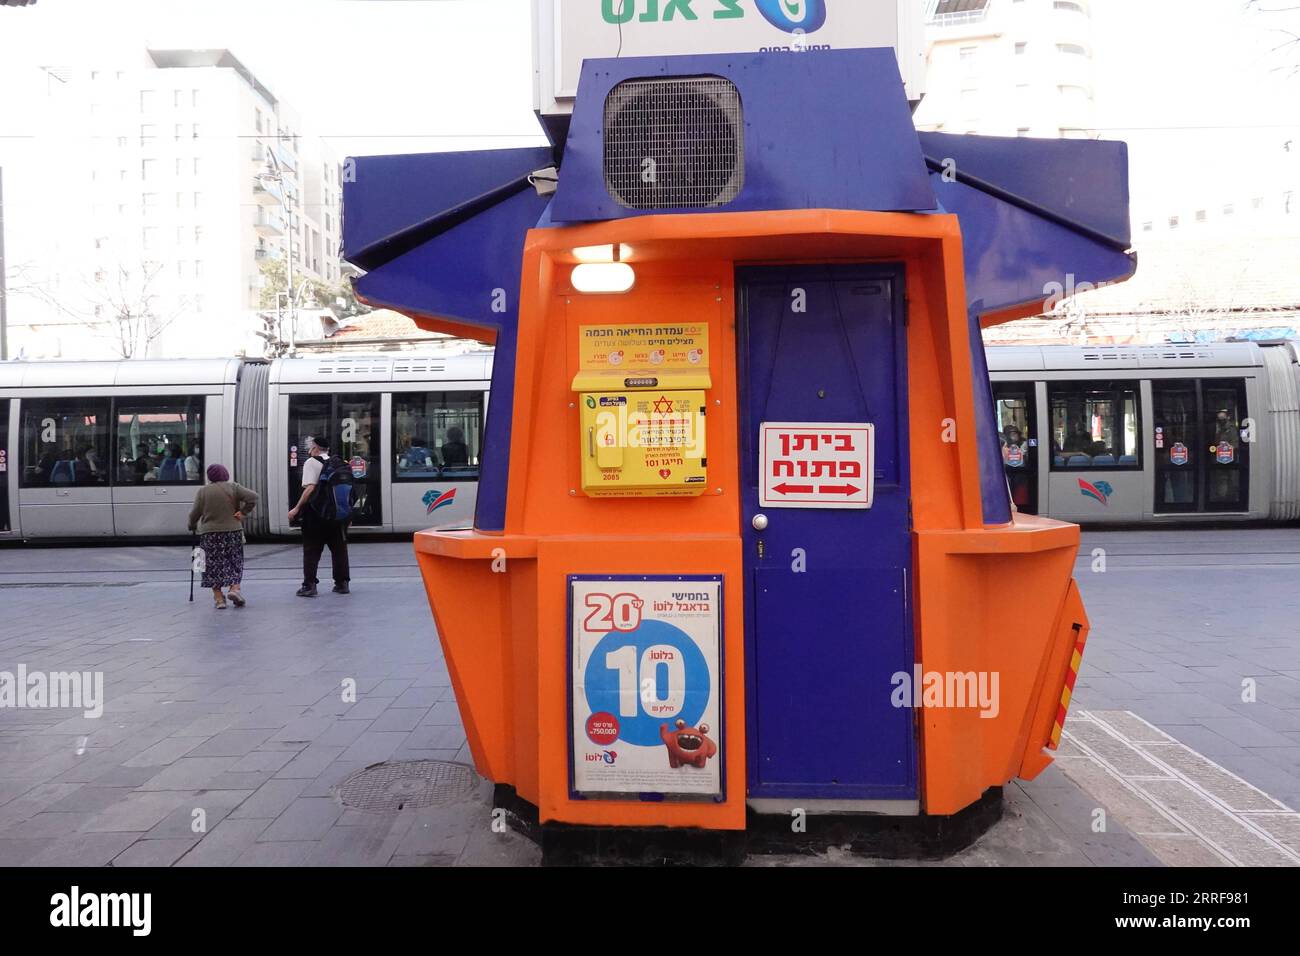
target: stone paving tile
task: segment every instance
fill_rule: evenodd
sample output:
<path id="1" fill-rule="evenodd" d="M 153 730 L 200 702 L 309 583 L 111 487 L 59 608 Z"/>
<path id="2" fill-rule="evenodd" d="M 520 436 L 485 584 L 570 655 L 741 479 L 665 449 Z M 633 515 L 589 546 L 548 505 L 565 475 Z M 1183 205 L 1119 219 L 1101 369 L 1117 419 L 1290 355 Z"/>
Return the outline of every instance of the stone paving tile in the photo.
<path id="1" fill-rule="evenodd" d="M 259 837 L 259 842 L 298 841 L 313 841 L 320 840 L 342 813 L 342 806 L 330 797 L 317 798 L 299 798 L 294 800 Z"/>
<path id="2" fill-rule="evenodd" d="M 27 859 L 24 865 L 48 867 L 95 867 L 108 865 L 120 852 L 136 841 L 138 834 L 131 832 L 101 832 L 97 833 L 75 833 L 56 840 L 42 851 Z"/>
<path id="3" fill-rule="evenodd" d="M 112 860 L 112 866 L 117 867 L 137 866 L 142 867 L 171 867 L 198 842 L 198 836 L 174 838 L 143 840 L 135 843 L 125 849 Z"/>
<path id="4" fill-rule="evenodd" d="M 25 865 L 28 861 L 37 856 L 57 841 L 55 837 L 40 837 L 6 838 L 0 837 L 0 867 L 13 867 Z"/>
<path id="5" fill-rule="evenodd" d="M 272 821 L 265 819 L 236 819 L 226 818 L 201 838 L 197 844 L 177 861 L 178 866 L 231 866 L 247 850 L 255 845 L 257 837 Z"/>
<path id="6" fill-rule="evenodd" d="M 144 836 L 146 840 L 194 836 L 196 840 L 205 832 L 209 832 L 251 796 L 253 791 L 245 790 L 213 790 L 193 794 L 191 798 L 184 801 L 148 831 Z M 196 832 L 196 825 L 202 825 Z"/>
<path id="7" fill-rule="evenodd" d="M 273 779 L 265 783 L 234 810 L 231 815 L 235 818 L 260 818 L 271 820 L 279 816 L 301 793 L 312 781 L 306 778 Z"/>
<path id="8" fill-rule="evenodd" d="M 215 735 L 199 745 L 188 755 L 196 757 L 210 757 L 229 756 L 244 757 L 258 748 L 269 735 L 262 730 L 226 730 Z"/>
<path id="9" fill-rule="evenodd" d="M 141 790 L 194 790 L 208 787 L 216 776 L 229 769 L 239 759 L 236 757 L 186 757 L 177 760 L 163 770 L 140 785 Z"/>
<path id="10" fill-rule="evenodd" d="M 307 841 L 295 841 L 291 842 L 256 842 L 237 856 L 231 865 L 239 867 L 293 867 L 303 865 L 315 847 L 314 843 Z"/>

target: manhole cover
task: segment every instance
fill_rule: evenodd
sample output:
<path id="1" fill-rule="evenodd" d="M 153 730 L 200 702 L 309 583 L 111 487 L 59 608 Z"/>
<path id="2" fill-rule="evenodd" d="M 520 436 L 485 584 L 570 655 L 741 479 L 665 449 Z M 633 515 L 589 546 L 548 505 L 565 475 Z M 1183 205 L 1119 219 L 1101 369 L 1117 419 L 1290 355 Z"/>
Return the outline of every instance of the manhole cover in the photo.
<path id="1" fill-rule="evenodd" d="M 477 777 L 471 768 L 463 764 L 433 760 L 383 762 L 354 772 L 339 785 L 337 793 L 345 806 L 369 811 L 394 811 L 406 808 L 419 808 L 452 803 L 469 795 L 475 787 Z"/>

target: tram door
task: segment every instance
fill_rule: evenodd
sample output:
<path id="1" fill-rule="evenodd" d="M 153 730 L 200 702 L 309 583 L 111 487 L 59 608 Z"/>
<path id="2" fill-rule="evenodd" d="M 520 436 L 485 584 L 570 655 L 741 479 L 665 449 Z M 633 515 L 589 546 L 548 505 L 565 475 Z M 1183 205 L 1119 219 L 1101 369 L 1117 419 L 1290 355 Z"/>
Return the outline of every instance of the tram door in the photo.
<path id="1" fill-rule="evenodd" d="M 746 574 L 749 795 L 769 799 L 910 800 L 916 797 L 916 750 L 912 709 L 892 705 L 893 675 L 911 673 L 914 662 L 909 601 L 910 538 L 906 442 L 906 361 L 901 272 L 880 268 L 840 266 L 742 269 L 738 275 L 738 330 L 741 384 L 742 527 Z M 865 509 L 828 506 L 828 500 L 862 486 L 850 480 L 810 481 L 820 502 L 779 508 L 761 504 L 759 460 L 764 423 L 804 423 L 814 435 L 835 435 L 837 422 L 874 425 L 874 501 Z M 803 495 L 796 482 L 772 481 L 764 495 L 783 494 L 771 485 L 784 484 L 791 495 Z"/>
<path id="2" fill-rule="evenodd" d="M 12 531 L 14 527 L 10 512 L 9 497 L 10 461 L 9 428 L 10 400 L 0 398 L 0 534 Z"/>
<path id="3" fill-rule="evenodd" d="M 1036 425 L 1035 383 L 998 382 L 993 384 L 1000 447 L 1012 501 L 1020 513 L 1038 515 L 1038 466 L 1039 454 Z"/>
<path id="4" fill-rule="evenodd" d="M 381 395 L 377 393 L 340 394 L 293 394 L 289 396 L 289 426 L 287 455 L 288 468 L 289 508 L 296 504 L 302 492 L 302 467 L 309 451 L 300 444 L 306 436 L 325 434 L 332 443 L 331 451 L 349 464 L 354 484 L 352 527 L 377 527 L 383 524 L 380 472 Z"/>
<path id="5" fill-rule="evenodd" d="M 1206 379 L 1198 380 L 1153 380 L 1155 465 L 1154 511 L 1158 514 L 1232 513 L 1248 511 L 1249 465 L 1249 446 L 1242 438 L 1243 423 L 1247 417 L 1245 384 L 1243 379 Z"/>

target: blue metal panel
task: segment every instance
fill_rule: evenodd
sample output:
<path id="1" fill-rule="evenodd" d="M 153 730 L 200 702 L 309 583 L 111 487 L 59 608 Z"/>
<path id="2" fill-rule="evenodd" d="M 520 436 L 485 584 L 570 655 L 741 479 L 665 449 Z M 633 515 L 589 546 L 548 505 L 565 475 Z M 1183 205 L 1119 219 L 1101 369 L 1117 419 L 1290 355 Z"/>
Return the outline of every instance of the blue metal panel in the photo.
<path id="1" fill-rule="evenodd" d="M 738 274 L 742 426 L 743 532 L 747 581 L 747 698 L 749 785 L 753 796 L 825 799 L 910 799 L 916 796 L 917 755 L 912 710 L 891 706 L 892 675 L 910 671 L 914 661 L 908 588 L 911 550 L 908 515 L 909 482 L 906 423 L 906 338 L 901 271 L 893 268 L 824 266 L 741 270 Z M 758 435 L 762 421 L 871 422 L 876 426 L 875 502 L 871 510 L 768 509 L 769 528 L 760 533 L 751 527 L 758 505 Z M 792 312 L 793 288 L 806 290 L 807 313 Z M 796 548 L 806 553 L 806 568 L 800 571 L 792 564 Z"/>
<path id="2" fill-rule="evenodd" d="M 934 133 L 920 133 L 921 146 L 932 168 L 948 166 L 960 181 L 980 187 L 1012 203 L 1018 203 L 1048 218 L 1056 218 L 1081 232 L 1124 251 L 1130 246 L 1130 230 L 1127 145 L 1123 142 L 1012 138 Z"/>
<path id="3" fill-rule="evenodd" d="M 828 208 L 873 211 L 915 211 L 936 209 L 895 56 L 890 49 L 822 51 L 800 55 L 742 54 L 588 60 L 584 63 L 553 213 L 557 223 L 615 219 L 648 214 L 621 206 L 607 191 L 603 169 L 604 106 L 610 90 L 625 79 L 713 75 L 729 78 L 740 91 L 745 121 L 745 183 L 737 199 L 720 208 L 674 210 L 682 212 Z"/>
<path id="4" fill-rule="evenodd" d="M 358 292 L 374 304 L 448 318 L 461 323 L 496 329 L 498 337 L 494 363 L 490 407 L 485 428 L 475 526 L 482 531 L 504 530 L 510 438 L 512 427 L 518 313 L 524 240 L 528 231 L 542 215 L 546 201 L 529 188 L 363 276 L 357 283 Z M 504 289 L 504 301 L 496 292 Z"/>
<path id="5" fill-rule="evenodd" d="M 962 182 L 945 182 L 939 173 L 930 178 L 945 211 L 958 215 L 962 231 L 967 299 L 970 310 L 978 316 L 1029 303 L 1040 302 L 1052 294 L 1050 283 L 1060 283 L 1064 289 L 1068 276 L 1074 276 L 1074 284 L 1120 281 L 1131 276 L 1136 268 L 1135 258 L 1111 244 L 1102 242 Z"/>
<path id="6" fill-rule="evenodd" d="M 372 269 L 500 200 L 523 186 L 529 174 L 554 162 L 549 147 L 533 148 L 351 158 L 348 173 L 343 184 L 343 254 L 346 259 L 364 269 Z"/>

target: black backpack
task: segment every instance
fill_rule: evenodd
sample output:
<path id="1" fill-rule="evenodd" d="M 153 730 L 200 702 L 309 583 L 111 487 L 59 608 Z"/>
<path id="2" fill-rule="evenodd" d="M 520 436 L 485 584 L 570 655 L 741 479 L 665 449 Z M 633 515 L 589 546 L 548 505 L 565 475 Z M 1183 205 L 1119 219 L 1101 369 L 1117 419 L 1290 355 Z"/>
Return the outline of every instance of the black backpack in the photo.
<path id="1" fill-rule="evenodd" d="M 315 517 L 323 521 L 349 521 L 352 513 L 353 479 L 349 465 L 336 455 L 317 458 L 322 464 L 322 470 L 308 506 Z"/>

